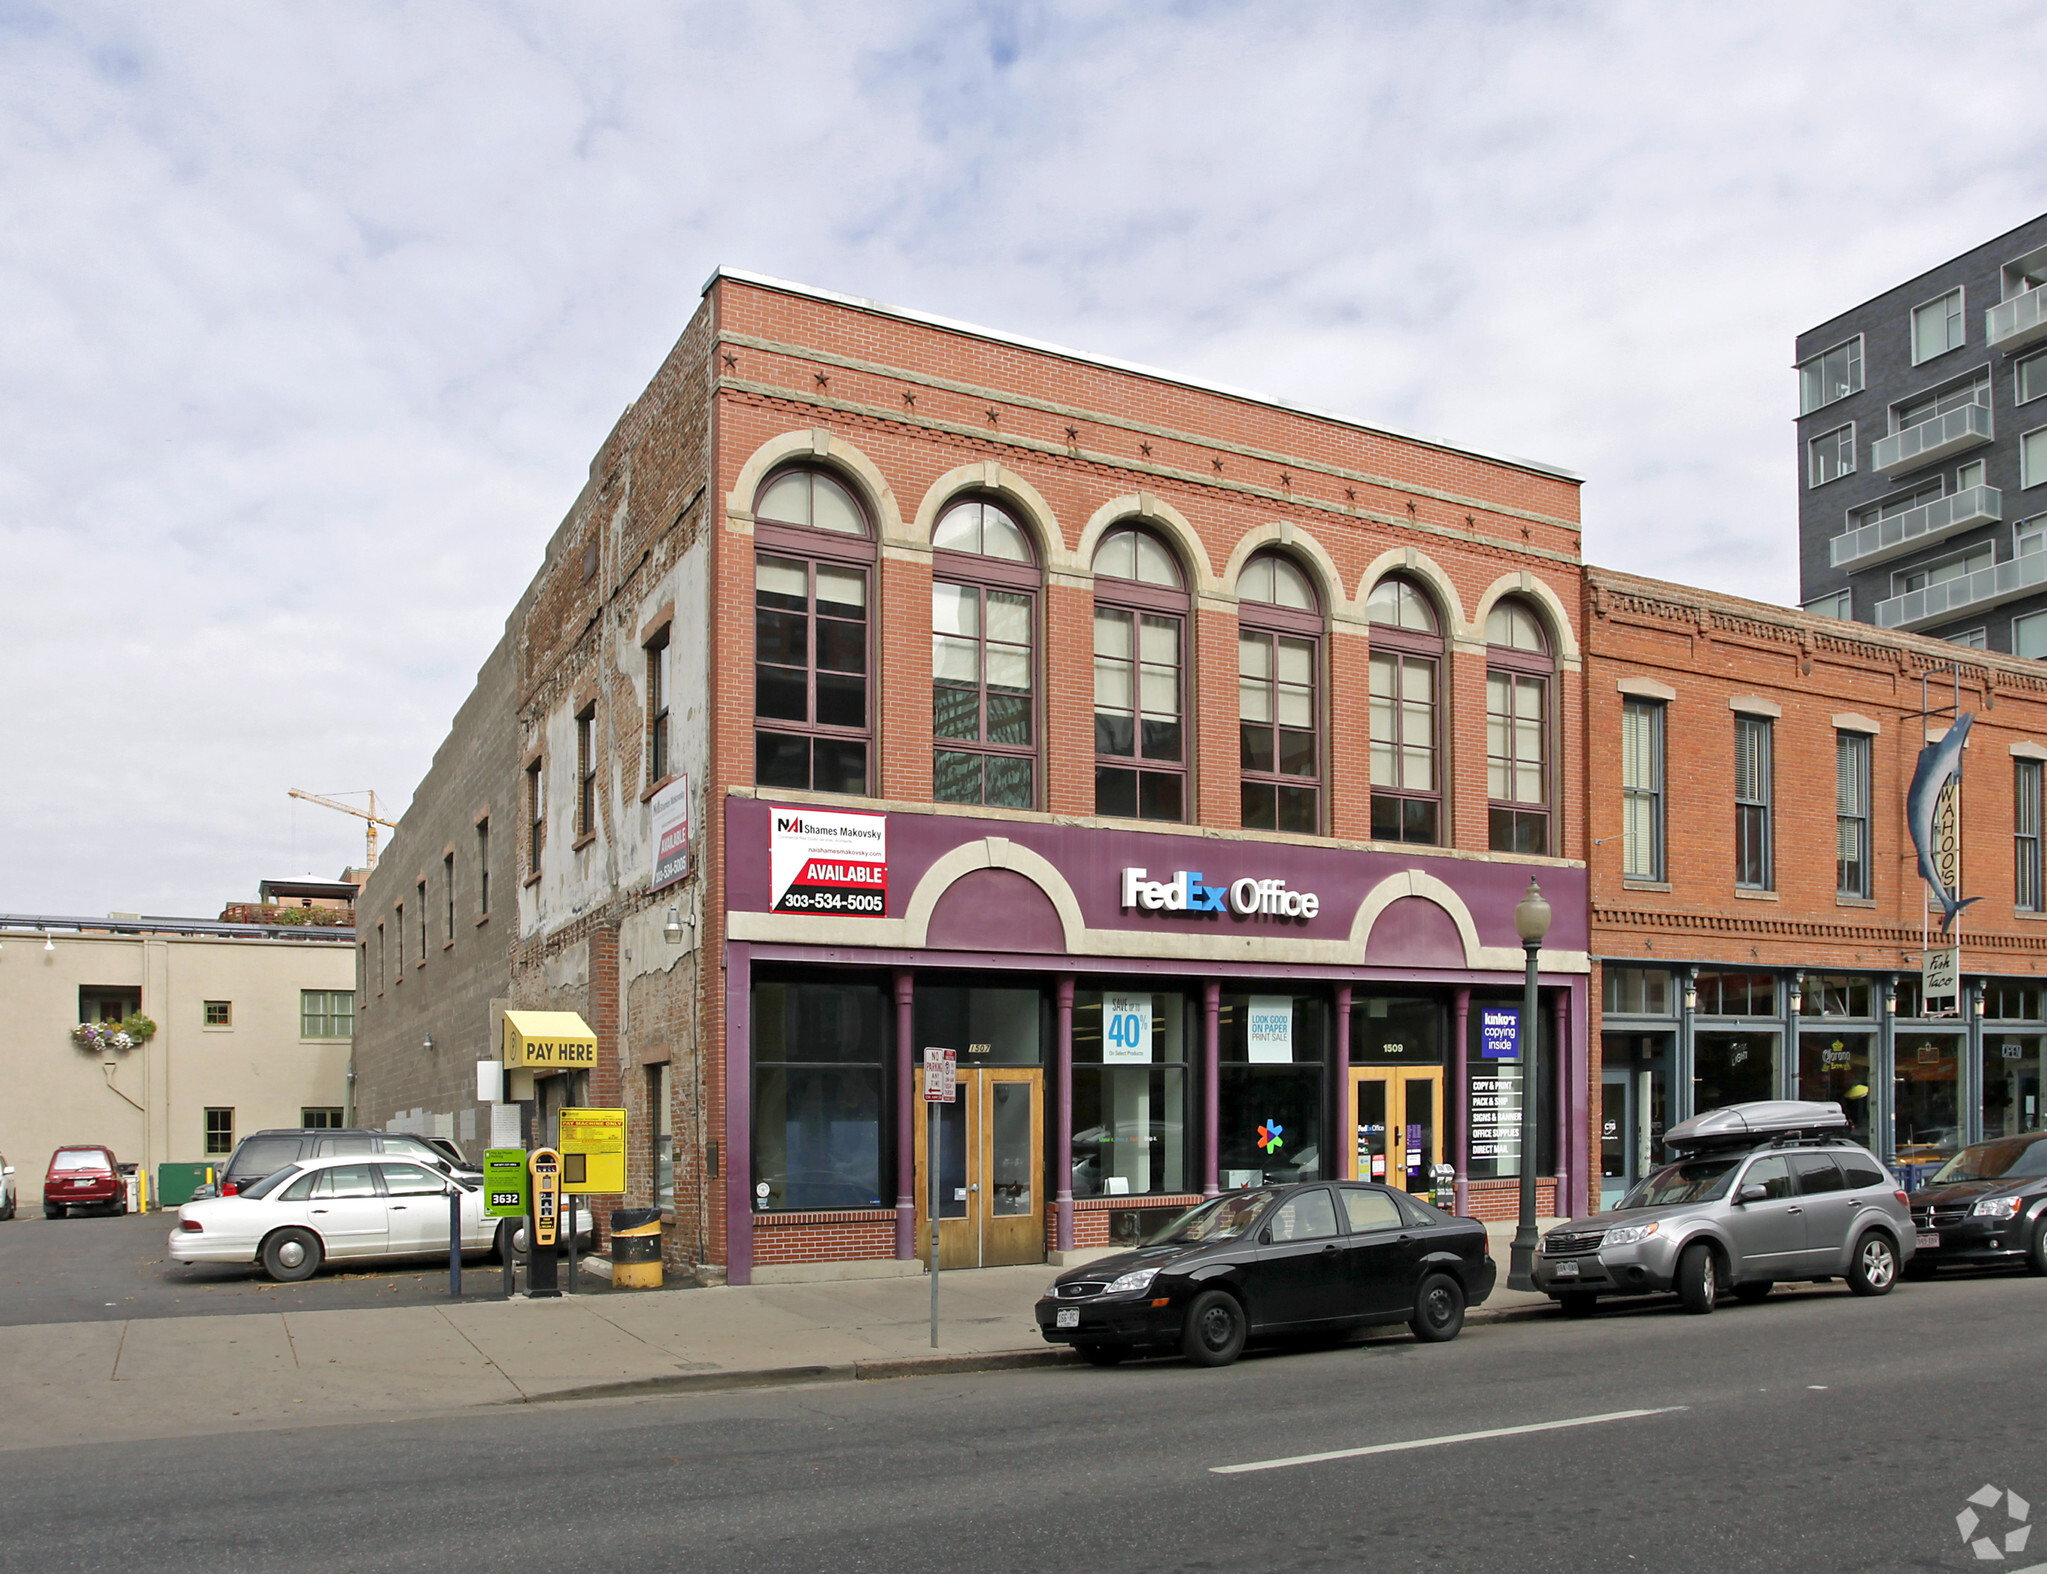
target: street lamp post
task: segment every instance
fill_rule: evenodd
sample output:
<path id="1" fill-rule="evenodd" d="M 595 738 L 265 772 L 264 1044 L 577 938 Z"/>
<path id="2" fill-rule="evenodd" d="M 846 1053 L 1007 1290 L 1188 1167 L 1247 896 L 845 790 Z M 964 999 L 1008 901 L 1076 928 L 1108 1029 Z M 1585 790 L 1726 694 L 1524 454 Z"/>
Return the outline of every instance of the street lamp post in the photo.
<path id="1" fill-rule="evenodd" d="M 1508 1285 L 1513 1290 L 1534 1291 L 1532 1268 L 1537 1241 L 1536 1220 L 1536 1158 L 1538 1134 L 1538 1044 L 1539 1028 L 1537 990 L 1538 955 L 1551 923 L 1552 911 L 1532 877 L 1527 891 L 1514 910 L 1515 925 L 1526 955 L 1523 1006 L 1518 1028 L 1521 1068 L 1521 1090 L 1519 1222 L 1511 1250 Z"/>

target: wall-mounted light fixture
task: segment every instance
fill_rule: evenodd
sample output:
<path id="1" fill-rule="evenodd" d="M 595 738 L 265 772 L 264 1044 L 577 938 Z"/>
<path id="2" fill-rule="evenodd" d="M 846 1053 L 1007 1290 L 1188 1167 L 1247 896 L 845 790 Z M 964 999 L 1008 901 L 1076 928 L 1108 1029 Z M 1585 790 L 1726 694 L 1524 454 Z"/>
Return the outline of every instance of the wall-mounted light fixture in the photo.
<path id="1" fill-rule="evenodd" d="M 428 1053 L 432 1053 L 436 1047 L 430 1029 L 425 1034 L 423 1042 L 423 1050 Z"/>
<path id="2" fill-rule="evenodd" d="M 54 940 L 45 929 L 45 945 L 43 949 L 46 953 L 55 952 Z"/>
<path id="3" fill-rule="evenodd" d="M 680 945 L 684 938 L 684 931 L 679 912 L 679 906 L 671 905 L 668 909 L 662 934 L 665 941 L 672 945 Z"/>

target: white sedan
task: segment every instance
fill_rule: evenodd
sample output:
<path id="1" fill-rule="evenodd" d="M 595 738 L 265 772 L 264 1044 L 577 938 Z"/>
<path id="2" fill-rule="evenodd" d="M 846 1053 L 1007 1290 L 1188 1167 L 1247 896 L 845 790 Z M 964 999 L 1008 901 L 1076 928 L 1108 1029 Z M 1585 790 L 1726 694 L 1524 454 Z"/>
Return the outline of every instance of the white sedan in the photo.
<path id="1" fill-rule="evenodd" d="M 169 1256 L 176 1262 L 259 1263 L 272 1278 L 285 1282 L 307 1279 L 325 1262 L 396 1257 L 446 1257 L 450 1243 L 449 1189 L 460 1194 L 463 1250 L 484 1252 L 497 1244 L 499 1220 L 485 1216 L 483 1192 L 414 1161 L 356 1155 L 306 1160 L 267 1177 L 237 1195 L 187 1203 L 179 1209 L 177 1227 L 169 1237 Z"/>

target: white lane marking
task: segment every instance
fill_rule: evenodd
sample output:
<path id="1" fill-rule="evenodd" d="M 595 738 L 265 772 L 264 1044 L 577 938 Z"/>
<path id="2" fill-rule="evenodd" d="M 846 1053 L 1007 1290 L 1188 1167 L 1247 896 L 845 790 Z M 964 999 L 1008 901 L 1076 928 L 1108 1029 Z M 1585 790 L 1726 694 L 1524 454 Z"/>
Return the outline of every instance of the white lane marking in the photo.
<path id="1" fill-rule="evenodd" d="M 1688 1405 L 1624 1411 L 1330 1451 L 1211 1468 L 1211 1473 L 1247 1473 L 1371 1455 L 1428 1448 L 1470 1441 L 1521 1435 L 1621 1421 L 1688 1410 Z"/>

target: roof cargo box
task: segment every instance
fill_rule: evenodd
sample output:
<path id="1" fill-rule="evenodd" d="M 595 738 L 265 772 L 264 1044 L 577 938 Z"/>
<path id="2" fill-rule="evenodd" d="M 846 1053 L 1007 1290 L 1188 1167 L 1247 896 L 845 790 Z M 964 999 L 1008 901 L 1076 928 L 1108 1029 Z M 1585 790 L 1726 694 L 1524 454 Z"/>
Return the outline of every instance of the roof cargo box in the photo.
<path id="1" fill-rule="evenodd" d="M 1790 1100 L 1765 1100 L 1732 1105 L 1699 1114 L 1667 1130 L 1663 1140 L 1672 1149 L 1743 1144 L 1799 1134 L 1832 1134 L 1848 1132 L 1850 1124 L 1838 1103 Z"/>

